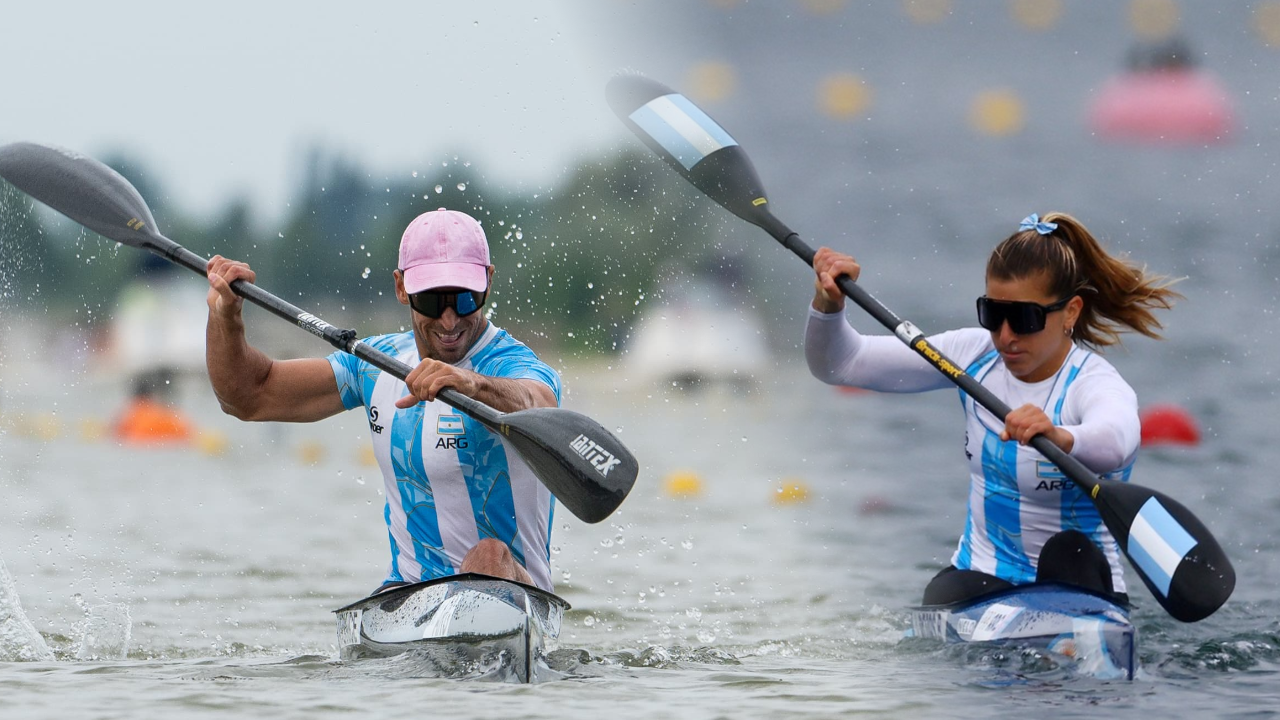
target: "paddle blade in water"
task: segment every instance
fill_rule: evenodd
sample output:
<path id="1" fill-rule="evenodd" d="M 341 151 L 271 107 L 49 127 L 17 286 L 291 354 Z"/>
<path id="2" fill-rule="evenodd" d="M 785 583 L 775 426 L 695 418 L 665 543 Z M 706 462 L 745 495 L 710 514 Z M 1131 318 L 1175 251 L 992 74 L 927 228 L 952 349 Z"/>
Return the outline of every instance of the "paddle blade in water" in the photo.
<path id="1" fill-rule="evenodd" d="M 0 176 L 27 194 L 84 226 L 110 239 L 136 247 L 149 247 L 159 237 L 154 219 L 145 201 L 128 180 L 101 162 L 71 151 L 27 142 L 19 142 L 0 147 Z"/>
<path id="2" fill-rule="evenodd" d="M 536 408 L 502 415 L 497 429 L 516 450 L 559 501 L 577 517 L 588 523 L 596 523 L 607 517 L 621 504 L 633 487 L 638 474 L 638 462 L 631 452 L 606 429 L 590 418 L 571 411 L 557 408 Z"/>
<path id="3" fill-rule="evenodd" d="M 1235 585 L 1234 569 L 1217 541 L 1196 516 L 1175 500 L 1148 488 L 1115 481 L 1102 481 L 1095 501 L 1106 522 L 1147 587 L 1161 604 L 1173 617 L 1184 622 L 1195 622 L 1211 615 L 1230 597 Z"/>
<path id="4" fill-rule="evenodd" d="M 626 75 L 613 78 L 606 88 L 607 99 L 615 114 L 651 149 L 702 192 L 742 219 L 762 227 L 768 221 L 767 200 L 760 180 L 747 154 L 723 128 L 687 98 L 662 84 L 641 76 Z"/>

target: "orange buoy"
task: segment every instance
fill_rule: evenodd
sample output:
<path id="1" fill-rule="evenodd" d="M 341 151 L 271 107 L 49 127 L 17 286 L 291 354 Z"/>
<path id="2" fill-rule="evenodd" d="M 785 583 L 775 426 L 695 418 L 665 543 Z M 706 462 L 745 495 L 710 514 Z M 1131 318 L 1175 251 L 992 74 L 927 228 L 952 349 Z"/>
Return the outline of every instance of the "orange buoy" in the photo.
<path id="1" fill-rule="evenodd" d="M 114 436 L 122 442 L 133 444 L 150 444 L 183 443 L 188 442 L 192 436 L 192 428 L 179 411 L 145 397 L 136 397 L 132 401 L 116 422 L 114 428 Z"/>
<path id="2" fill-rule="evenodd" d="M 1177 405 L 1163 404 L 1151 406 L 1140 413 L 1141 429 L 1141 442 L 1143 446 L 1160 444 L 1199 445 L 1201 433 L 1197 423 L 1190 413 Z"/>

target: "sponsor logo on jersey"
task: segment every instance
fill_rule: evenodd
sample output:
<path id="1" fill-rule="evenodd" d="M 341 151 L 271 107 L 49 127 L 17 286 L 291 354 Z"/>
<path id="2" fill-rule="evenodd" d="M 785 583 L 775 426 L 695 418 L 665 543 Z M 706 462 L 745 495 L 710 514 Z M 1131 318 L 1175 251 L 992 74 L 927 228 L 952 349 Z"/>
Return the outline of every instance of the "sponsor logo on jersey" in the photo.
<path id="1" fill-rule="evenodd" d="M 375 406 L 370 406 L 368 415 L 371 432 L 375 434 L 380 434 L 384 431 L 384 426 L 377 423 L 379 416 L 379 409 Z"/>
<path id="2" fill-rule="evenodd" d="M 607 477 L 609 471 L 619 464 L 620 460 L 584 434 L 580 434 L 570 445 L 570 448 L 590 464 L 603 477 Z"/>

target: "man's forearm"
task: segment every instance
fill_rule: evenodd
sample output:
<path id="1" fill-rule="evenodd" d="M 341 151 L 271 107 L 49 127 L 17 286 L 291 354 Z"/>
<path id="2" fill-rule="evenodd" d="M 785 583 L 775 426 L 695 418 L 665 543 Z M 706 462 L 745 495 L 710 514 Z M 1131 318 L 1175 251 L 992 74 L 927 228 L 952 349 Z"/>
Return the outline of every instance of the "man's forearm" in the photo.
<path id="1" fill-rule="evenodd" d="M 539 407 L 556 407 L 555 394 L 545 384 L 535 380 L 524 380 L 486 376 L 480 376 L 482 379 L 473 398 L 501 412 L 512 412 Z"/>
<path id="2" fill-rule="evenodd" d="M 245 336 L 243 318 L 237 314 L 234 319 L 220 318 L 211 315 L 206 329 L 206 361 L 210 382 L 224 412 L 241 419 L 252 419 L 260 389 L 271 368 L 272 360 L 263 353 L 249 345 Z"/>

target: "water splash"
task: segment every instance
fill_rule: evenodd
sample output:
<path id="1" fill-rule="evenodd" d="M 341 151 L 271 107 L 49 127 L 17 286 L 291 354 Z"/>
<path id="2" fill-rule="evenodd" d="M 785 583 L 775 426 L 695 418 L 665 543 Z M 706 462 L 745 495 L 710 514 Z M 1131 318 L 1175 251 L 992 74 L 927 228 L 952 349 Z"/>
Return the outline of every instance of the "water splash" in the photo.
<path id="1" fill-rule="evenodd" d="M 25 662 L 54 660 L 54 656 L 42 637 L 30 622 L 23 611 L 18 596 L 15 583 L 0 558 L 0 661 L 9 662 L 20 661 Z"/>
<path id="2" fill-rule="evenodd" d="M 131 636 L 132 621 L 128 606 L 121 603 L 104 603 L 87 607 L 80 644 L 76 655 L 77 659 L 88 660 L 121 659 L 126 657 Z"/>

